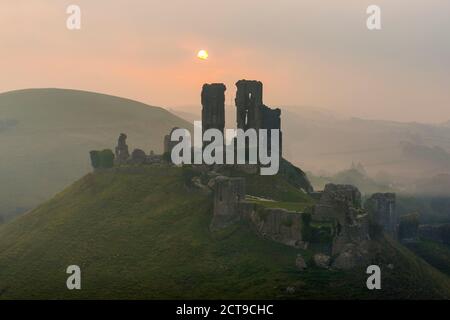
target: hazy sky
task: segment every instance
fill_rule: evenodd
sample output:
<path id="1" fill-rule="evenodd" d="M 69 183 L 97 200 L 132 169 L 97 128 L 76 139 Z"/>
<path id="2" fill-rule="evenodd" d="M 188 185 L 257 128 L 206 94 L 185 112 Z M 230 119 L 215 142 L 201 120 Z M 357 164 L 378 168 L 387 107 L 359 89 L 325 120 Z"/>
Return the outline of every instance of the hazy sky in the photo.
<path id="1" fill-rule="evenodd" d="M 201 85 L 206 82 L 224 82 L 227 86 L 227 104 L 233 103 L 236 79 L 260 79 L 265 85 L 265 103 L 271 106 L 290 105 L 316 106 L 359 117 L 427 122 L 442 122 L 450 119 L 450 0 L 444 0 L 229 0 L 225 1 L 211 0 L 0 0 L 0 92 L 31 87 L 63 87 L 102 92 L 135 99 L 154 105 L 169 107 L 199 104 Z M 382 10 L 382 31 L 369 31 L 366 27 L 366 9 L 369 4 L 378 4 Z M 78 4 L 82 11 L 82 29 L 70 32 L 66 27 L 66 9 L 69 4 Z M 210 60 L 202 61 L 195 57 L 199 49 L 209 50 Z"/>

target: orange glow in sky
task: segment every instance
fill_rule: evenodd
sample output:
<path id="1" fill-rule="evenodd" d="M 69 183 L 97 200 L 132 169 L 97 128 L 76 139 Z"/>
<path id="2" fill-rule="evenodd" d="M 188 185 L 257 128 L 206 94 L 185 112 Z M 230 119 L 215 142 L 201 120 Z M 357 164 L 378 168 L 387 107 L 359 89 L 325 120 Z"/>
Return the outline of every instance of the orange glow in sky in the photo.
<path id="1" fill-rule="evenodd" d="M 131 7 L 127 0 L 78 0 L 82 18 L 81 29 L 73 31 L 66 29 L 66 2 L 1 0 L 0 5 L 1 71 L 0 92 L 27 88 L 50 87 L 79 89 L 116 95 L 163 107 L 199 106 L 202 83 L 223 82 L 227 87 L 227 103 L 232 104 L 235 91 L 234 83 L 239 79 L 259 80 L 264 83 L 264 102 L 272 106 L 308 106 L 329 109 L 356 117 L 386 119 L 405 121 L 441 121 L 450 119 L 450 96 L 448 92 L 450 61 L 450 43 L 448 39 L 450 2 L 438 0 L 380 0 L 376 3 L 388 14 L 389 20 L 380 32 L 367 31 L 365 10 L 370 1 L 320 2 L 313 0 L 294 1 L 290 0 L 229 0 L 211 9 L 211 0 L 175 1 L 136 0 Z M 214 52 L 212 60 L 207 51 Z"/>

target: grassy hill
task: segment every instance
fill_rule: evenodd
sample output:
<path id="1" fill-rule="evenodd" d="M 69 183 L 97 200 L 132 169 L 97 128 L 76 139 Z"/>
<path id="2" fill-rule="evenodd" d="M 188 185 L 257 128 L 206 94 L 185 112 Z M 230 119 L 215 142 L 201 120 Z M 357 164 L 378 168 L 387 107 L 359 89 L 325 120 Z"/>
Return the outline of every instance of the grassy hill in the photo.
<path id="1" fill-rule="evenodd" d="M 296 249 L 258 237 L 244 222 L 219 233 L 210 233 L 209 226 L 212 215 L 212 200 L 210 195 L 185 187 L 182 168 L 149 166 L 116 168 L 88 174 L 68 188 L 34 210 L 0 227 L 0 299 L 21 298 L 43 299 L 100 298 L 151 299 L 174 298 L 256 298 L 319 299 L 436 298 L 450 298 L 449 278 L 418 258 L 409 250 L 388 239 L 380 240 L 374 244 L 382 271 L 382 291 L 367 291 L 365 270 L 353 270 L 348 272 L 324 270 L 312 266 L 311 259 L 312 251 Z M 310 201 L 303 196 L 294 197 L 295 191 L 280 177 L 258 177 L 250 185 L 250 195 L 293 202 Z M 78 264 L 82 270 L 82 291 L 68 291 L 65 286 L 67 265 Z M 299 251 L 306 257 L 309 268 L 302 273 L 295 269 L 294 261 Z M 281 189 L 291 194 L 285 199 L 280 199 Z M 266 188 L 259 189 L 258 185 L 266 186 L 269 182 L 274 192 Z M 295 293 L 287 293 L 286 287 L 295 287 Z M 387 264 L 394 264 L 393 269 L 387 268 Z"/>
<path id="2" fill-rule="evenodd" d="M 442 272 L 450 276 L 450 247 L 444 244 L 438 243 L 428 240 L 421 239 L 420 241 L 408 244 L 407 243 L 407 247 L 419 256 L 436 268 Z"/>
<path id="3" fill-rule="evenodd" d="M 29 89 L 0 94 L 0 145 L 2 149 L 0 162 L 0 221 L 2 216 L 9 216 L 25 211 L 50 198 L 57 192 L 88 172 L 90 168 L 88 152 L 93 149 L 113 148 L 120 132 L 128 133 L 130 150 L 137 147 L 148 152 L 152 149 L 158 152 L 162 151 L 163 144 L 162 136 L 175 126 L 190 128 L 190 124 L 159 107 L 154 107 L 130 100 L 107 95 L 83 91 L 56 89 Z"/>

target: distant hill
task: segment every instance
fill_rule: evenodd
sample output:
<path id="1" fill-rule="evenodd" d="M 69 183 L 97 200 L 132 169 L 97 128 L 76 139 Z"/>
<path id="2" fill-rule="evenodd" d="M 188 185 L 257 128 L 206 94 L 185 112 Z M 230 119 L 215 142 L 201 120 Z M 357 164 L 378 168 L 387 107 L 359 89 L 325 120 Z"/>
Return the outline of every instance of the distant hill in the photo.
<path id="1" fill-rule="evenodd" d="M 161 153 L 163 145 L 163 135 L 168 133 L 171 128 L 175 126 L 190 128 L 190 124 L 162 108 L 151 106 L 131 100 L 97 93 L 73 90 L 57 89 L 27 89 L 0 94 L 0 144 L 1 148 L 0 165 L 0 216 L 11 216 L 31 208 L 48 199 L 54 194 L 88 172 L 90 168 L 88 152 L 92 149 L 113 148 L 120 132 L 128 133 L 130 152 L 137 146 L 148 153 L 151 149 Z"/>
<path id="2" fill-rule="evenodd" d="M 315 249 L 296 249 L 259 237 L 245 221 L 219 232 L 210 232 L 209 227 L 212 217 L 212 197 L 198 190 L 186 188 L 183 168 L 173 167 L 148 166 L 137 168 L 116 168 L 88 174 L 68 188 L 34 210 L 0 227 L 0 299 L 72 299 L 76 298 L 127 299 L 222 299 L 264 298 L 329 299 L 387 299 L 450 298 L 450 279 L 394 241 L 387 239 L 374 242 L 377 261 L 382 267 L 382 290 L 367 291 L 365 270 L 340 271 L 320 269 L 310 261 Z M 249 184 L 249 193 L 275 199 L 286 196 L 302 199 L 305 195 L 278 176 L 257 176 Z M 69 291 L 65 287 L 67 265 L 78 264 L 82 270 L 82 290 Z M 294 263 L 299 252 L 308 262 L 308 269 L 300 273 Z M 294 287 L 296 292 L 287 292 L 286 287 Z"/>
<path id="3" fill-rule="evenodd" d="M 369 175 L 373 176 L 383 173 L 388 175 L 399 182 L 408 183 L 412 180 L 450 171 L 449 161 L 450 139 L 450 127 L 437 124 L 403 123 L 393 121 L 369 120 L 354 118 L 342 118 L 308 114 L 304 115 L 302 109 L 295 111 L 286 112 L 283 118 L 283 131 L 290 133 L 285 135 L 286 157 L 306 170 L 316 172 L 325 171 L 331 174 L 344 170 L 353 162 L 363 164 Z"/>
<path id="4" fill-rule="evenodd" d="M 430 195 L 439 196 L 443 196 L 450 197 L 450 174 L 438 174 L 440 175 L 431 176 L 418 181 L 416 183 L 413 190 L 414 194 L 419 195 L 423 195 L 432 196 Z"/>
<path id="5" fill-rule="evenodd" d="M 351 168 L 346 170 L 341 171 L 329 177 L 327 176 L 317 176 L 312 173 L 307 174 L 314 188 L 318 190 L 322 190 L 327 183 L 346 184 L 350 184 L 355 186 L 365 195 L 369 195 L 378 192 L 391 192 L 396 191 L 391 187 L 387 184 L 380 183 L 374 179 L 370 178 L 364 171 L 359 170 L 356 168 Z"/>

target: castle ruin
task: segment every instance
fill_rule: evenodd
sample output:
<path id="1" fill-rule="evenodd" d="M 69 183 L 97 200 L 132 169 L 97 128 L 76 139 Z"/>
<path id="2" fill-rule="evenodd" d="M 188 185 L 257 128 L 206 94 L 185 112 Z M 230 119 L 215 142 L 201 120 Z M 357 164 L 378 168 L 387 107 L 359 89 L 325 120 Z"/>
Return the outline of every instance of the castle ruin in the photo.
<path id="1" fill-rule="evenodd" d="M 363 209 L 361 202 L 361 194 L 357 188 L 351 185 L 327 184 L 323 191 L 315 192 L 303 171 L 282 158 L 280 145 L 280 169 L 278 173 L 292 186 L 310 195 L 314 202 L 301 212 L 261 205 L 261 201 L 276 201 L 257 197 L 246 194 L 246 177 L 225 176 L 231 171 L 245 175 L 256 174 L 261 165 L 193 165 L 190 169 L 197 173 L 190 178 L 193 182 L 190 186 L 196 187 L 213 196 L 213 213 L 210 228 L 214 230 L 224 228 L 240 220 L 246 221 L 257 233 L 274 241 L 298 248 L 307 248 L 308 244 L 326 238 L 330 257 L 326 259 L 325 266 L 340 269 L 349 269 L 367 262 L 368 257 L 369 225 L 369 217 L 383 228 L 385 232 L 396 238 L 397 231 L 397 216 L 395 210 L 395 193 L 377 193 L 367 200 Z M 263 104 L 263 85 L 260 81 L 241 80 L 236 83 L 237 90 L 235 99 L 236 109 L 236 127 L 245 131 L 251 129 L 281 130 L 281 109 L 272 109 Z M 209 129 L 218 129 L 223 135 L 225 128 L 225 85 L 221 83 L 203 84 L 201 95 L 202 111 L 202 133 Z M 115 151 L 115 164 L 120 166 L 162 163 L 166 165 L 171 163 L 170 157 L 173 147 L 179 142 L 171 141 L 171 135 L 177 128 L 173 128 L 170 133 L 164 137 L 164 155 L 155 155 L 152 151 L 148 156 L 143 150 L 134 149 L 130 156 L 125 134 L 120 134 Z M 90 153 L 95 161 L 98 152 L 94 151 Z M 280 130 L 280 144 L 282 139 Z"/>
<path id="2" fill-rule="evenodd" d="M 267 129 L 269 134 L 268 139 L 268 148 L 270 153 L 271 148 L 270 143 L 271 143 L 270 130 L 272 129 L 276 129 L 280 130 L 280 139 L 279 143 L 280 147 L 279 151 L 282 156 L 282 143 L 281 120 L 281 109 L 272 109 L 263 104 L 263 86 L 262 82 L 253 80 L 241 80 L 236 83 L 237 91 L 235 101 L 237 112 L 237 128 L 245 130 L 250 129 Z"/>
<path id="3" fill-rule="evenodd" d="M 240 207 L 241 202 L 245 200 L 246 191 L 245 190 L 245 179 L 239 177 L 235 178 L 219 176 L 214 179 L 214 202 L 213 219 L 211 224 L 211 228 L 222 228 L 240 219 L 239 213 L 240 211 L 239 205 Z"/>
<path id="4" fill-rule="evenodd" d="M 270 129 L 276 129 L 280 130 L 279 152 L 282 156 L 281 109 L 271 109 L 263 104 L 263 86 L 262 82 L 253 80 L 239 80 L 236 84 L 237 89 L 235 101 L 236 109 L 236 127 L 245 131 L 249 129 L 268 129 L 268 152 L 271 152 L 271 142 Z M 226 86 L 221 83 L 216 83 L 212 84 L 204 84 L 201 95 L 202 105 L 202 132 L 212 128 L 220 130 L 223 134 L 225 125 L 225 94 Z"/>
<path id="5" fill-rule="evenodd" d="M 118 143 L 115 149 L 115 160 L 117 164 L 125 164 L 130 156 L 128 148 L 128 146 L 126 143 L 127 135 L 123 133 L 121 133 L 118 139 Z"/>
<path id="6" fill-rule="evenodd" d="M 370 198 L 366 200 L 365 204 L 365 208 L 368 212 L 373 221 L 383 228 L 384 231 L 391 236 L 396 239 L 397 237 L 397 233 L 398 219 L 396 211 L 396 197 L 395 193 L 374 193 Z"/>

